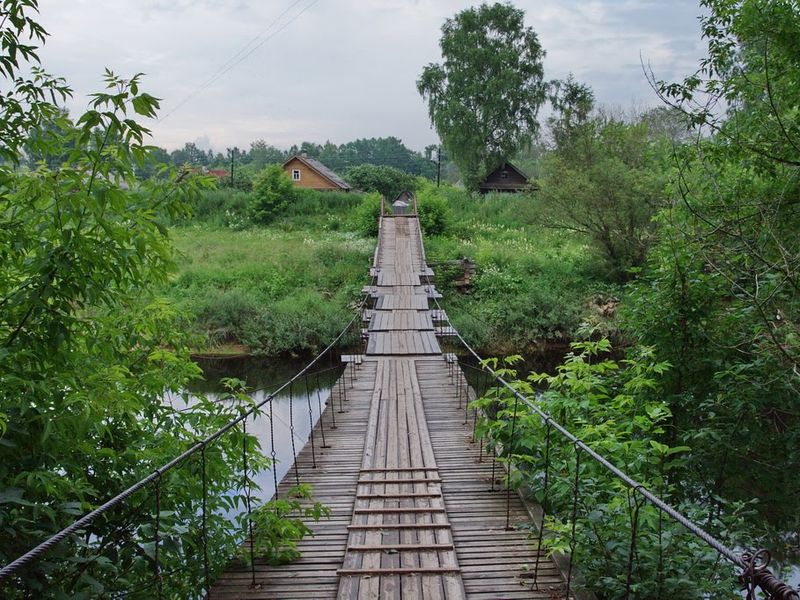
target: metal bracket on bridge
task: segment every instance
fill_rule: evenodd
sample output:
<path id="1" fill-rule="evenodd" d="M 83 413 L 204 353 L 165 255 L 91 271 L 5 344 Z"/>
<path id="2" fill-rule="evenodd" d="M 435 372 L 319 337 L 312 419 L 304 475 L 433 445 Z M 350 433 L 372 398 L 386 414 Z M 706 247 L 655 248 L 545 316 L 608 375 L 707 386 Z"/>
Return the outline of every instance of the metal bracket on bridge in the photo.
<path id="1" fill-rule="evenodd" d="M 742 557 L 746 564 L 743 570 L 739 576 L 739 580 L 742 586 L 742 590 L 746 592 L 746 600 L 757 600 L 757 587 L 767 593 L 769 598 L 776 600 L 800 600 L 800 594 L 773 574 L 768 567 L 771 561 L 771 553 L 764 548 L 753 553 L 747 552 Z"/>

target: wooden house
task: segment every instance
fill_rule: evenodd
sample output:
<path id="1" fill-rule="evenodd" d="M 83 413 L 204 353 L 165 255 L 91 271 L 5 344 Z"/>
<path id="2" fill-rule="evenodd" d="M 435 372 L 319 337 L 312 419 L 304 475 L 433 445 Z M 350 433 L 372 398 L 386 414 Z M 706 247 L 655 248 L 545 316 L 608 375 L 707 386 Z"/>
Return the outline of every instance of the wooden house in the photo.
<path id="1" fill-rule="evenodd" d="M 218 179 L 226 179 L 230 177 L 230 172 L 226 169 L 208 169 L 206 172 L 210 175 L 214 176 Z"/>
<path id="2" fill-rule="evenodd" d="M 509 162 L 504 162 L 496 169 L 487 175 L 483 182 L 480 185 L 480 193 L 485 194 L 491 192 L 508 192 L 512 193 L 525 191 L 531 188 L 530 179 L 519 169 Z"/>
<path id="3" fill-rule="evenodd" d="M 296 187 L 325 191 L 343 191 L 348 192 L 352 189 L 343 179 L 316 159 L 300 154 L 292 157 L 282 165 L 283 170 L 289 175 Z"/>

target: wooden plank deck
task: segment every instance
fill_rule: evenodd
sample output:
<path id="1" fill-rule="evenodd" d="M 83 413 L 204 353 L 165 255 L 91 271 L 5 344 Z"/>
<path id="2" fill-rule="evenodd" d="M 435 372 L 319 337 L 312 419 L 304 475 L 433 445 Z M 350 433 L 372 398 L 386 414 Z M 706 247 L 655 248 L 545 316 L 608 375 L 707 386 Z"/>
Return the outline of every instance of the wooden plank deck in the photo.
<path id="1" fill-rule="evenodd" d="M 346 553 L 340 575 L 338 598 L 401 598 L 460 599 L 465 597 L 443 499 L 441 482 L 428 433 L 413 359 L 369 359 L 378 365 L 361 470 Z"/>
<path id="2" fill-rule="evenodd" d="M 229 599 L 299 598 L 394 599 L 529 598 L 553 600 L 563 597 L 563 580 L 555 564 L 543 554 L 539 555 L 538 585 L 534 587 L 530 575 L 538 557 L 527 532 L 514 526 L 529 522 L 529 517 L 517 494 L 511 494 L 509 508 L 512 527 L 506 531 L 506 497 L 499 465 L 492 483 L 492 464 L 472 439 L 472 426 L 456 393 L 467 384 L 458 368 L 451 374 L 436 337 L 433 321 L 441 322 L 445 315 L 430 310 L 429 299 L 437 294 L 432 285 L 420 285 L 420 276 L 428 277 L 429 269 L 424 263 L 418 220 L 408 215 L 384 219 L 372 272 L 378 283 L 369 290 L 375 298 L 374 307 L 364 311 L 368 349 L 363 357 L 348 357 L 349 362 L 315 430 L 324 425 L 329 448 L 317 449 L 317 469 L 312 466 L 310 443 L 300 453 L 297 460 L 300 480 L 313 486 L 315 497 L 332 508 L 331 520 L 309 524 L 315 535 L 300 542 L 301 559 L 279 568 L 256 562 L 256 587 L 252 587 L 248 568 L 231 566 L 217 581 L 209 597 Z M 292 469 L 278 488 L 283 495 L 296 482 Z M 335 415 L 338 429 L 330 429 Z"/>
<path id="3" fill-rule="evenodd" d="M 370 320 L 369 331 L 402 331 L 406 330 L 423 331 L 429 331 L 434 329 L 431 311 L 398 309 L 390 311 L 376 311 Z"/>
<path id="4" fill-rule="evenodd" d="M 481 452 L 480 444 L 472 441 L 472 415 L 466 423 L 463 403 L 459 406 L 455 376 L 462 376 L 457 370 L 451 381 L 442 357 L 418 357 L 415 362 L 423 405 L 445 495 L 445 503 L 452 529 L 463 581 L 468 598 L 530 598 L 551 600 L 563 597 L 563 580 L 560 572 L 544 552 L 539 556 L 538 589 L 533 589 L 531 576 L 536 562 L 536 548 L 526 531 L 516 528 L 520 525 L 530 523 L 530 517 L 517 494 L 511 493 L 510 500 L 511 531 L 506 530 L 506 492 L 502 480 L 502 468 L 497 464 L 495 471 L 495 484 L 492 485 L 492 458 Z"/>

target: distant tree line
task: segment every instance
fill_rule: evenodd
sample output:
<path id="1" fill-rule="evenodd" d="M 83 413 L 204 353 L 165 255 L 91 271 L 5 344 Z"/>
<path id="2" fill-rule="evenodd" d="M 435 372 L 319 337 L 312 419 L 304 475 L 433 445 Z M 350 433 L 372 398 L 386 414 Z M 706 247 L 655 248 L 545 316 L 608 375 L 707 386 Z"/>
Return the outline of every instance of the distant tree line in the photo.
<path id="1" fill-rule="evenodd" d="M 306 141 L 283 150 L 261 139 L 251 143 L 249 149 L 231 148 L 225 153 L 200 149 L 194 142 L 188 142 L 181 148 L 168 152 L 163 149 L 156 150 L 156 157 L 161 163 L 177 166 L 188 164 L 201 167 L 230 169 L 232 154 L 235 167 L 246 167 L 246 172 L 256 173 L 270 164 L 281 163 L 296 154 L 303 153 L 318 160 L 337 172 L 365 164 L 393 167 L 409 174 L 434 179 L 437 171 L 435 146 L 429 146 L 424 154 L 409 148 L 398 137 L 359 139 L 338 145 L 328 141 L 322 145 Z"/>

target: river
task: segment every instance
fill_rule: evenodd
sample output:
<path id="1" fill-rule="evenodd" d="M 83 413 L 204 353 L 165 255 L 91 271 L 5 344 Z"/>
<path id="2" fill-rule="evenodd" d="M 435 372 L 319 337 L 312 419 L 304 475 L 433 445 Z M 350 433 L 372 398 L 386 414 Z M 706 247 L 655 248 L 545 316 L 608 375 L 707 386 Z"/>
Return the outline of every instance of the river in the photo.
<path id="1" fill-rule="evenodd" d="M 293 465 L 295 451 L 299 453 L 309 439 L 312 428 L 317 422 L 330 396 L 332 387 L 341 371 L 338 365 L 331 366 L 326 360 L 318 368 L 314 367 L 309 377 L 300 379 L 289 389 L 284 390 L 273 398 L 271 412 L 273 420 L 272 432 L 270 427 L 269 404 L 264 405 L 261 414 L 248 419 L 247 428 L 260 442 L 262 452 L 269 457 L 275 451 L 275 474 L 271 469 L 256 473 L 253 478 L 261 490 L 254 492 L 255 504 L 271 499 L 275 491 L 275 478 L 279 483 Z M 307 365 L 308 359 L 291 359 L 285 358 L 266 360 L 247 357 L 198 360 L 206 380 L 195 382 L 188 387 L 190 403 L 193 396 L 203 394 L 210 399 L 215 400 L 223 398 L 227 391 L 220 381 L 224 378 L 236 378 L 245 382 L 248 393 L 257 404 L 267 398 L 271 391 L 276 389 Z M 168 396 L 167 401 L 184 403 L 182 398 Z M 321 440 L 314 441 L 321 446 Z"/>

